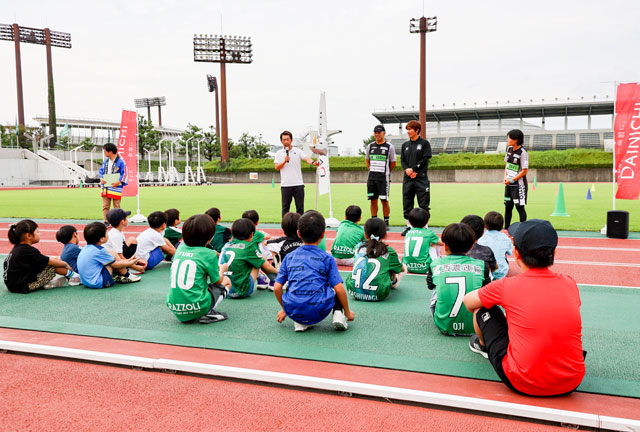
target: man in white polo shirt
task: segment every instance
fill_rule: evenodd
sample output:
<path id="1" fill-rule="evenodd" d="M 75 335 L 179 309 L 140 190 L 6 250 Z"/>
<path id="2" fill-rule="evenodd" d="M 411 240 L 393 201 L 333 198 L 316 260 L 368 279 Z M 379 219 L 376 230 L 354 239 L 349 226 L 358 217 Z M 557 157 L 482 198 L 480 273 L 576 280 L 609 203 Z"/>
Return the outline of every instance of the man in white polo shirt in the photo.
<path id="1" fill-rule="evenodd" d="M 301 215 L 304 213 L 304 186 L 301 168 L 301 160 L 318 167 L 318 162 L 305 155 L 300 149 L 292 147 L 293 136 L 291 132 L 287 131 L 283 131 L 280 135 L 280 139 L 284 147 L 277 151 L 274 160 L 276 170 L 280 171 L 281 181 L 282 215 L 289 212 L 292 199 L 295 199 L 296 212 Z"/>

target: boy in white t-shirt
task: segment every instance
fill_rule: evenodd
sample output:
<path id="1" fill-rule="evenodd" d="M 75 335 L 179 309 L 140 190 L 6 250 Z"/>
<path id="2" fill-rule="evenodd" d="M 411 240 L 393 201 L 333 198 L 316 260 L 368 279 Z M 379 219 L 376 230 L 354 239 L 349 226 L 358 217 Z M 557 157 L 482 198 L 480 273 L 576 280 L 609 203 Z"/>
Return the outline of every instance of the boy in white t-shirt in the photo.
<path id="1" fill-rule="evenodd" d="M 167 216 L 164 212 L 154 211 L 148 217 L 148 222 L 150 227 L 137 236 L 137 256 L 147 262 L 146 270 L 150 270 L 162 261 L 165 257 L 170 258 L 175 254 L 176 249 L 167 239 L 163 237 L 163 233 L 166 227 L 167 220 Z"/>
<path id="2" fill-rule="evenodd" d="M 108 239 L 103 247 L 109 251 L 114 253 L 120 260 L 129 259 L 135 255 L 137 248 L 137 241 L 136 237 L 130 237 L 125 239 L 123 232 L 128 225 L 128 216 L 132 213 L 129 211 L 125 211 L 119 208 L 109 210 L 106 216 L 107 220 L 112 228 L 107 232 Z M 138 259 L 138 262 L 130 268 L 138 272 L 144 272 L 147 264 L 146 260 Z"/>

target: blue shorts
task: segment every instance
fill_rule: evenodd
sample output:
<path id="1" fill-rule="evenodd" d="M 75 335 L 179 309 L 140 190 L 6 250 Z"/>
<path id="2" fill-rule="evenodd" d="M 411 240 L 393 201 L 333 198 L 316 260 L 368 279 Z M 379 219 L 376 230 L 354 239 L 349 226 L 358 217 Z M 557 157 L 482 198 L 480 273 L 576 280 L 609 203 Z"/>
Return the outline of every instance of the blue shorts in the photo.
<path id="1" fill-rule="evenodd" d="M 249 297 L 253 293 L 254 289 L 255 282 L 253 278 L 251 277 L 250 276 L 249 281 L 250 286 L 248 291 L 246 295 L 241 295 L 234 291 L 233 287 L 233 283 L 232 285 L 227 296 L 228 298 L 233 299 L 237 299 Z"/>
<path id="2" fill-rule="evenodd" d="M 108 270 L 107 267 L 103 267 L 101 271 L 102 285 L 103 289 L 104 288 L 110 287 L 116 284 L 111 274 Z"/>
<path id="3" fill-rule="evenodd" d="M 151 251 L 148 258 L 146 270 L 150 270 L 152 269 L 158 264 L 164 260 L 164 255 L 160 247 L 157 247 Z"/>

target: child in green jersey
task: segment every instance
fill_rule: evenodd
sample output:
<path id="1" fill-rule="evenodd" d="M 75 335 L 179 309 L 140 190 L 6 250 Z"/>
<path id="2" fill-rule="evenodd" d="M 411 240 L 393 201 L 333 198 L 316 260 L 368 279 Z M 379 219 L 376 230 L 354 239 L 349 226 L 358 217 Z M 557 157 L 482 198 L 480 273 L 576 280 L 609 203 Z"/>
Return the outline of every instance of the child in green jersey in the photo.
<path id="1" fill-rule="evenodd" d="M 257 280 L 260 269 L 267 274 L 268 280 L 275 281 L 277 271 L 269 262 L 265 260 L 258 248 L 258 245 L 252 241 L 255 233 L 255 225 L 250 219 L 245 218 L 234 221 L 231 228 L 233 237 L 231 241 L 224 246 L 220 255 L 220 265 L 226 264 L 228 267 L 227 273 L 231 281 L 231 289 L 228 297 L 236 299 L 247 297 L 251 295 L 257 285 Z"/>
<path id="2" fill-rule="evenodd" d="M 242 214 L 242 218 L 246 218 L 252 221 L 256 227 L 252 242 L 256 244 L 263 257 L 268 263 L 273 264 L 273 255 L 267 246 L 267 240 L 271 239 L 270 234 L 258 230 L 257 228 L 259 221 L 259 213 L 255 210 L 247 210 Z M 272 288 L 273 285 L 270 281 L 269 277 L 264 272 L 260 271 L 258 275 L 257 284 L 257 289 L 263 289 Z"/>
<path id="3" fill-rule="evenodd" d="M 473 315 L 461 304 L 466 293 L 476 290 L 490 282 L 490 269 L 486 262 L 466 255 L 476 241 L 474 231 L 466 223 L 455 223 L 447 226 L 442 233 L 442 242 L 443 240 L 446 256 L 435 259 L 430 265 L 427 275 L 427 285 L 430 290 L 435 289 L 430 306 L 436 327 L 445 335 L 469 335 L 474 333 Z"/>
<path id="4" fill-rule="evenodd" d="M 177 248 L 179 244 L 182 239 L 182 230 L 178 226 L 181 222 L 180 218 L 180 214 L 178 210 L 174 208 L 170 208 L 164 212 L 167 216 L 167 220 L 166 227 L 164 233 L 164 237 L 168 239 L 173 246 Z"/>
<path id="5" fill-rule="evenodd" d="M 408 220 L 412 228 L 406 233 L 404 243 L 404 255 L 402 261 L 406 266 L 408 271 L 413 273 L 426 274 L 433 258 L 438 258 L 438 251 L 436 247 L 430 248 L 433 246 L 442 246 L 443 244 L 435 233 L 426 227 L 430 217 L 429 211 L 420 208 L 414 208 L 409 213 Z"/>
<path id="6" fill-rule="evenodd" d="M 213 239 L 206 247 L 215 250 L 219 254 L 224 246 L 231 238 L 231 230 L 228 228 L 220 224 L 221 220 L 221 213 L 218 208 L 212 207 L 205 212 L 205 214 L 209 215 L 213 220 L 216 225 L 215 233 Z"/>
<path id="7" fill-rule="evenodd" d="M 180 322 L 191 322 L 197 320 L 202 324 L 209 324 L 227 319 L 227 314 L 216 309 L 220 303 L 227 295 L 231 284 L 229 278 L 225 277 L 222 272 L 226 267 L 219 269 L 216 252 L 205 247 L 213 238 L 215 231 L 215 225 L 209 216 L 202 214 L 190 217 L 184 224 L 182 232 L 183 236 L 183 241 L 179 246 L 173 258 L 171 269 L 170 289 L 166 297 L 166 305 Z"/>
<path id="8" fill-rule="evenodd" d="M 386 223 L 380 218 L 371 218 L 365 223 L 364 230 L 366 242 L 362 242 L 356 247 L 355 260 L 351 277 L 347 278 L 346 285 L 347 290 L 356 300 L 369 301 L 383 301 L 389 294 L 391 289 L 396 289 L 406 272 L 406 267 L 402 265 L 395 250 L 382 242 L 386 235 Z"/>
<path id="9" fill-rule="evenodd" d="M 354 261 L 355 247 L 365 239 L 364 235 L 364 231 L 362 227 L 357 224 L 361 219 L 361 207 L 354 205 L 350 205 L 345 211 L 345 220 L 341 222 L 336 233 L 336 237 L 331 249 L 331 255 L 335 258 L 337 265 L 353 266 Z"/>

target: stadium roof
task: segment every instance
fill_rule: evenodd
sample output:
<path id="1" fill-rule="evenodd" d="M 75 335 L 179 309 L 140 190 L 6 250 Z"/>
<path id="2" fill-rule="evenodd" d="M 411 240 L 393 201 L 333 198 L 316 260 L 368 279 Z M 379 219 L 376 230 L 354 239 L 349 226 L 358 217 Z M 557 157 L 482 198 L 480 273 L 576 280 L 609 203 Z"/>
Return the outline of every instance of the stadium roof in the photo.
<path id="1" fill-rule="evenodd" d="M 614 111 L 614 101 L 594 101 L 593 102 L 553 103 L 524 104 L 490 107 L 489 106 L 481 107 L 448 108 L 427 110 L 427 122 L 453 122 L 467 120 L 484 120 L 507 119 L 536 118 L 577 116 L 602 115 L 612 115 Z M 378 111 L 371 114 L 382 124 L 396 123 L 406 123 L 412 120 L 419 120 L 419 110 L 405 111 L 397 111 Z"/>

